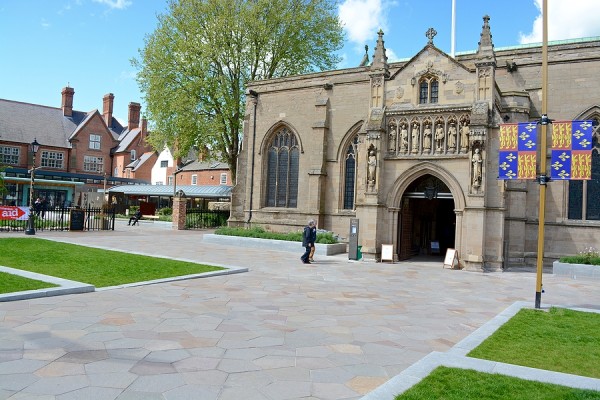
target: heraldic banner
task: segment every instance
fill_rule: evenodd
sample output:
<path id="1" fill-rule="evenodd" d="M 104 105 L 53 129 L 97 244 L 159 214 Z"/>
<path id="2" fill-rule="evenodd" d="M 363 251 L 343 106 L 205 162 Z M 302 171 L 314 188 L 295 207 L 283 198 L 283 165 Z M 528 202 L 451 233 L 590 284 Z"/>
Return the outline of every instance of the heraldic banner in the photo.
<path id="1" fill-rule="evenodd" d="M 498 179 L 504 180 L 511 179 L 536 179 L 537 143 L 537 125 L 534 121 L 525 123 L 501 124 L 500 126 L 499 167 L 499 172 Z"/>
<path id="2" fill-rule="evenodd" d="M 552 138 L 550 174 L 551 179 L 560 180 L 587 180 L 591 179 L 591 161 L 592 139 L 592 121 L 586 120 L 574 120 L 572 121 L 554 121 L 552 124 Z"/>

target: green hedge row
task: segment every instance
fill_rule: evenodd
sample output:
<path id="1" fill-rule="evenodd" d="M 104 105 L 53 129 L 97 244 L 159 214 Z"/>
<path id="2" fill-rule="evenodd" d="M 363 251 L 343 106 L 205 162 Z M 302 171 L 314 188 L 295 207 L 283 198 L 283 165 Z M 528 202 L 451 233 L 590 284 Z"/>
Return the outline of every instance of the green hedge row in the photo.
<path id="1" fill-rule="evenodd" d="M 247 237 L 291 241 L 302 242 L 302 231 L 286 233 L 267 232 L 261 227 L 254 227 L 250 229 L 243 228 L 221 227 L 215 230 L 215 234 L 222 235 Z M 329 232 L 324 233 L 318 232 L 317 235 L 317 243 L 324 244 L 334 244 L 338 242 L 336 237 L 333 236 L 333 233 Z"/>

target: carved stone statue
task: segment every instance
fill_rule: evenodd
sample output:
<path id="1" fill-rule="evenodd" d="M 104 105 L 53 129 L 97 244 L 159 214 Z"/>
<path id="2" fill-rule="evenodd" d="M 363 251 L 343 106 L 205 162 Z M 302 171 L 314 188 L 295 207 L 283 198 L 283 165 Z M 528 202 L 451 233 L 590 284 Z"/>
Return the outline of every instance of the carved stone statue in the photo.
<path id="1" fill-rule="evenodd" d="M 424 130 L 423 139 L 423 151 L 428 153 L 431 149 L 431 140 L 432 132 L 431 127 L 430 125 L 426 125 Z"/>
<path id="2" fill-rule="evenodd" d="M 478 188 L 481 186 L 482 174 L 482 165 L 483 161 L 480 152 L 479 148 L 475 148 L 473 154 L 471 161 L 473 166 L 472 177 L 472 185 L 474 188 Z"/>
<path id="3" fill-rule="evenodd" d="M 448 148 L 451 150 L 455 150 L 456 147 L 457 131 L 456 127 L 454 123 L 450 123 L 450 126 L 448 132 Z"/>
<path id="4" fill-rule="evenodd" d="M 377 160 L 375 150 L 371 149 L 369 153 L 368 162 L 368 185 L 371 190 L 372 190 L 375 184 L 376 178 L 376 170 Z"/>
<path id="5" fill-rule="evenodd" d="M 402 125 L 401 132 L 401 151 L 406 152 L 408 148 L 408 133 L 407 129 L 406 124 L 403 123 Z"/>
<path id="6" fill-rule="evenodd" d="M 437 124 L 435 135 L 436 147 L 436 152 L 440 152 L 442 150 L 443 142 L 445 134 L 444 135 L 444 130 L 441 124 Z"/>
<path id="7" fill-rule="evenodd" d="M 412 153 L 416 153 L 418 151 L 419 143 L 419 127 L 417 123 L 416 122 L 413 126 L 412 133 L 412 144 L 411 149 L 412 147 Z"/>
<path id="8" fill-rule="evenodd" d="M 388 148 L 389 152 L 395 152 L 396 148 L 396 132 L 397 126 L 392 124 L 389 128 L 388 141 Z"/>
<path id="9" fill-rule="evenodd" d="M 468 150 L 469 140 L 469 127 L 466 122 L 467 121 L 463 122 L 463 126 L 461 127 L 460 140 L 460 149 L 463 153 L 467 151 Z"/>

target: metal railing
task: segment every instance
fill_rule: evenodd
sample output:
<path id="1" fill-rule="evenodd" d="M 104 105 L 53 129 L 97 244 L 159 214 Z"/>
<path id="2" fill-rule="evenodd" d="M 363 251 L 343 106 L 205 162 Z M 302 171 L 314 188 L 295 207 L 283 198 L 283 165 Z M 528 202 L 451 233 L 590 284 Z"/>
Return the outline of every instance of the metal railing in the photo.
<path id="1" fill-rule="evenodd" d="M 95 208 L 54 207 L 34 212 L 34 222 L 35 230 L 44 231 L 64 231 L 75 230 L 89 231 L 114 230 L 115 222 L 115 212 L 114 208 L 109 209 Z M 28 220 L 0 220 L 0 231 L 23 231 L 27 228 Z"/>
<path id="2" fill-rule="evenodd" d="M 227 225 L 227 221 L 230 214 L 230 210 L 206 210 L 193 208 L 186 210 L 186 220 L 185 229 L 191 229 L 214 228 Z"/>

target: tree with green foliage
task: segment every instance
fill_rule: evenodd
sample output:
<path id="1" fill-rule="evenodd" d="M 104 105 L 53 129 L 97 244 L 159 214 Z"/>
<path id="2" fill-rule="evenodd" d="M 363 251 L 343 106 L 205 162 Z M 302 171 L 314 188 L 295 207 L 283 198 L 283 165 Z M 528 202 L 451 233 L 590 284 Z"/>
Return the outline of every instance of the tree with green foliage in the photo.
<path id="1" fill-rule="evenodd" d="M 228 163 L 235 181 L 237 160 L 242 141 L 242 122 L 245 104 L 245 89 L 247 82 L 331 69 L 335 68 L 340 59 L 335 52 L 340 49 L 344 39 L 342 26 L 337 16 L 337 3 L 331 0 L 170 0 L 168 12 L 159 16 L 156 30 L 145 38 L 145 45 L 138 58 L 131 61 L 138 70 L 137 79 L 143 93 L 152 130 L 149 140 L 155 149 L 160 150 L 167 146 L 175 151 L 174 157 L 186 155 L 192 147 L 208 153 L 209 158 Z"/>

